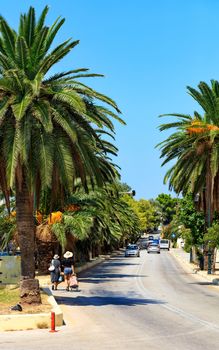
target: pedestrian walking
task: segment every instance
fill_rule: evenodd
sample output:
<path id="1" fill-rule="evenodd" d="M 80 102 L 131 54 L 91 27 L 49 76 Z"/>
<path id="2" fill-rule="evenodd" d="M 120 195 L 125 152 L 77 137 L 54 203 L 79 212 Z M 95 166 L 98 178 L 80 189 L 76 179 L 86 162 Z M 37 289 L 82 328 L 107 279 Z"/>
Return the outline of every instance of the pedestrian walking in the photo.
<path id="1" fill-rule="evenodd" d="M 59 281 L 61 270 L 61 264 L 59 259 L 59 255 L 57 254 L 55 254 L 52 260 L 49 268 L 51 280 L 52 286 L 52 290 L 57 290 L 57 287 L 59 283 Z"/>
<path id="2" fill-rule="evenodd" d="M 64 274 L 66 285 L 66 290 L 69 291 L 70 289 L 70 280 L 71 276 L 75 273 L 74 268 L 74 260 L 73 253 L 69 251 L 65 251 L 67 252 L 63 255 L 62 265 L 64 270 Z"/>

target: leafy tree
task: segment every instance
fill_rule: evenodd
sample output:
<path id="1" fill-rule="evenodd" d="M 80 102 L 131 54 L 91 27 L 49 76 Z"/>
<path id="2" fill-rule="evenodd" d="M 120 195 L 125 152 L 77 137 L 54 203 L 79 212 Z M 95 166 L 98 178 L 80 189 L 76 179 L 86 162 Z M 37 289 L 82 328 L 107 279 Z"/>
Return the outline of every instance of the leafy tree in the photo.
<path id="1" fill-rule="evenodd" d="M 124 199 L 129 205 L 138 218 L 140 223 L 140 231 L 141 233 L 146 232 L 152 230 L 156 227 L 158 223 L 157 218 L 156 208 L 152 202 L 144 199 L 136 200 L 132 197 L 128 195 L 124 195 L 123 197 Z"/>
<path id="2" fill-rule="evenodd" d="M 0 249 L 4 249 L 3 250 L 7 249 L 9 241 L 14 239 L 14 237 L 16 229 L 16 219 L 13 212 L 8 215 L 8 214 L 5 202 L 3 198 L 5 197 L 2 197 L 0 208 Z M 13 209 L 15 207 L 15 203 L 13 198 L 10 199 L 11 205 Z"/>
<path id="3" fill-rule="evenodd" d="M 194 203 L 192 194 L 188 194 L 180 201 L 179 208 L 177 213 L 178 219 L 181 224 L 183 224 L 186 229 L 190 229 L 191 233 L 191 245 L 193 245 L 197 246 L 203 243 L 203 237 L 205 230 L 205 220 L 204 215 L 203 213 L 196 210 Z"/>
<path id="4" fill-rule="evenodd" d="M 160 221 L 165 225 L 167 225 L 172 221 L 173 217 L 176 213 L 176 209 L 179 201 L 180 200 L 176 198 L 172 198 L 171 195 L 162 193 L 163 194 L 159 194 L 157 198 L 155 200 L 155 204 L 157 208 L 157 211 L 160 217 Z"/>
<path id="5" fill-rule="evenodd" d="M 208 244 L 208 246 L 212 248 L 219 247 L 219 224 L 218 222 L 214 222 L 211 227 L 207 229 L 207 232 L 204 237 L 204 241 Z"/>
<path id="6" fill-rule="evenodd" d="M 216 260 L 217 254 L 217 250 L 219 246 L 219 225 L 218 221 L 214 221 L 212 225 L 212 226 L 207 229 L 207 233 L 204 236 L 204 240 L 205 244 L 208 248 L 208 249 L 211 253 L 213 257 L 213 260 L 211 257 L 211 267 L 214 272 L 215 270 Z M 207 270 L 208 262 L 208 258 L 209 257 L 205 256 L 205 267 Z"/>
<path id="7" fill-rule="evenodd" d="M 25 302 L 40 302 L 40 297 L 38 281 L 34 279 L 35 275 L 34 252 L 34 242 L 35 228 L 33 215 L 39 204 L 41 193 L 51 188 L 51 206 L 54 198 L 62 197 L 67 192 L 71 192 L 79 177 L 85 190 L 88 191 L 88 184 L 103 186 L 107 181 L 112 182 L 117 175 L 117 171 L 109 158 L 109 154 L 116 154 L 117 148 L 103 139 L 106 133 L 111 135 L 115 134 L 112 118 L 122 121 L 118 116 L 119 110 L 116 104 L 113 100 L 78 81 L 78 78 L 101 76 L 96 74 L 90 74 L 87 69 L 81 68 L 59 73 L 49 76 L 50 70 L 80 42 L 69 39 L 53 48 L 51 46 L 59 29 L 64 24 L 64 19 L 59 19 L 50 27 L 44 24 L 49 7 L 45 7 L 37 21 L 34 8 L 30 7 L 27 14 L 21 15 L 18 32 L 12 29 L 4 18 L 0 18 L 0 158 L 1 165 L 0 174 L 0 186 L 5 196 L 8 209 L 10 212 L 10 192 L 14 190 L 16 199 L 16 216 L 19 241 L 21 252 L 21 296 Z"/>
<path id="8" fill-rule="evenodd" d="M 140 199 L 137 203 L 138 213 L 141 224 L 142 230 L 146 232 L 152 230 L 152 232 L 155 228 L 157 223 L 156 209 L 152 203 L 148 200 Z"/>
<path id="9" fill-rule="evenodd" d="M 7 215 L 8 216 L 3 215 L 5 216 L 0 216 L 0 245 L 3 250 L 7 249 L 9 242 L 14 239 L 14 236 L 16 228 L 16 221 L 14 217 L 10 217 Z"/>
<path id="10" fill-rule="evenodd" d="M 130 186 L 128 184 L 120 182 L 121 181 L 117 181 L 116 183 L 116 187 L 118 191 L 119 194 L 122 195 L 126 193 L 124 192 L 130 192 L 132 190 Z"/>

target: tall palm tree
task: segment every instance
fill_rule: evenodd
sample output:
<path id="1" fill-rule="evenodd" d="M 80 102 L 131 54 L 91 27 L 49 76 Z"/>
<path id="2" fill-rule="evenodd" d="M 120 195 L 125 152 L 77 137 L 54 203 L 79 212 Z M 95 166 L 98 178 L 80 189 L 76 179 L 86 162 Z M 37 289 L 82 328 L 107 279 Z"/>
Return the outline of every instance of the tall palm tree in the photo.
<path id="1" fill-rule="evenodd" d="M 17 227 L 21 252 L 21 297 L 28 302 L 39 302 L 39 291 L 38 284 L 35 279 L 34 252 L 34 237 L 35 229 L 33 217 L 33 213 L 39 202 L 41 192 L 50 188 L 54 197 L 59 192 L 71 191 L 77 178 L 80 178 L 84 188 L 88 190 L 88 182 L 101 187 L 106 181 L 113 181 L 116 171 L 114 166 L 107 157 L 107 150 L 103 141 L 95 128 L 107 130 L 112 134 L 114 133 L 112 118 L 122 121 L 118 116 L 119 110 L 116 104 L 113 100 L 78 81 L 78 78 L 96 77 L 101 75 L 91 74 L 84 68 L 76 69 L 48 76 L 50 69 L 73 49 L 80 42 L 69 39 L 52 49 L 51 46 L 60 28 L 65 20 L 58 18 L 50 28 L 44 24 L 49 7 L 45 7 L 37 21 L 34 8 L 30 7 L 28 14 L 21 14 L 18 32 L 12 29 L 4 18 L 0 16 L 0 156 L 1 168 L 0 185 L 5 195 L 10 210 L 9 199 L 10 191 L 15 190 Z"/>
<path id="2" fill-rule="evenodd" d="M 167 173 L 164 182 L 169 181 L 169 185 L 170 189 L 174 189 L 176 193 L 186 193 L 191 190 L 194 195 L 198 193 L 201 194 L 200 199 L 200 203 L 206 214 L 206 222 L 208 226 L 212 223 L 214 210 L 219 211 L 219 124 L 219 83 L 212 79 L 210 88 L 205 82 L 201 82 L 198 86 L 199 90 L 188 87 L 188 92 L 199 104 L 203 110 L 203 115 L 195 111 L 193 115 L 173 114 L 169 114 L 178 118 L 176 122 L 164 124 L 159 127 L 161 131 L 174 128 L 176 131 L 165 140 L 158 145 L 161 150 L 161 158 L 165 158 L 163 165 L 171 161 L 176 160 L 175 164 L 172 167 Z"/>

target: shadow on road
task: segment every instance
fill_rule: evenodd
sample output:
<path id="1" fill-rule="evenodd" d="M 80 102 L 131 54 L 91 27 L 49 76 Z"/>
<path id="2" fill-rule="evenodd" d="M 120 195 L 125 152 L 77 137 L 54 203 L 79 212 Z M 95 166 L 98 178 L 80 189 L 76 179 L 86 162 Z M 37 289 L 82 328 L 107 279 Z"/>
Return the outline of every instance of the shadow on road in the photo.
<path id="1" fill-rule="evenodd" d="M 149 277 L 146 275 L 141 275 L 123 274 L 119 274 L 121 273 L 116 274 L 110 273 L 112 274 L 105 273 L 104 275 L 103 273 L 99 274 L 95 273 L 94 275 L 84 276 L 79 278 L 79 282 L 91 283 L 96 284 L 109 282 L 114 279 L 132 278 L 147 277 Z"/>
<path id="2" fill-rule="evenodd" d="M 97 296 L 87 297 L 83 296 L 79 296 L 72 298 L 73 297 L 58 296 L 57 298 L 56 296 L 56 301 L 60 304 L 76 306 L 104 306 L 108 305 L 129 306 L 143 305 L 156 304 L 164 304 L 164 302 L 160 300 L 150 299 L 131 298 L 125 297 L 112 296 L 106 297 Z"/>
<path id="3" fill-rule="evenodd" d="M 132 258 L 126 258 L 122 257 L 124 258 L 109 259 L 111 260 L 104 261 L 102 264 L 102 267 L 108 268 L 109 267 L 122 267 L 131 265 L 135 266 L 140 265 L 139 259 L 138 261 L 137 259 L 139 258 L 130 257 Z"/>
<path id="4" fill-rule="evenodd" d="M 130 262 L 130 261 L 128 262 L 124 260 L 119 261 L 111 262 L 112 263 L 108 264 L 109 265 L 113 267 L 127 266 L 132 265 L 132 266 L 136 265 L 134 266 L 138 265 L 139 267 L 139 263 Z M 107 263 L 104 263 L 104 266 L 108 266 L 107 265 Z"/>
<path id="5" fill-rule="evenodd" d="M 211 282 L 190 282 L 189 284 L 201 285 L 205 285 L 203 286 L 208 285 L 213 285 L 213 283 Z"/>

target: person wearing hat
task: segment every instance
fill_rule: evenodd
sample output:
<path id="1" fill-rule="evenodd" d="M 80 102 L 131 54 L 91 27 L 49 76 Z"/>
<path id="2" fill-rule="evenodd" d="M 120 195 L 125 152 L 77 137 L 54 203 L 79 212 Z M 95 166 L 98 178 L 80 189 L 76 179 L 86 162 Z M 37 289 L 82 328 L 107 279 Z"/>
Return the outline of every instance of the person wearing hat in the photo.
<path id="1" fill-rule="evenodd" d="M 63 256 L 62 265 L 64 269 L 64 273 L 66 284 L 66 290 L 69 291 L 70 289 L 70 278 L 73 273 L 74 275 L 74 262 L 73 253 L 67 250 Z"/>
<path id="2" fill-rule="evenodd" d="M 52 290 L 57 290 L 57 287 L 59 283 L 59 279 L 61 270 L 61 264 L 59 259 L 59 255 L 57 254 L 56 253 L 53 257 L 53 258 L 50 265 L 50 274 L 52 286 Z"/>

